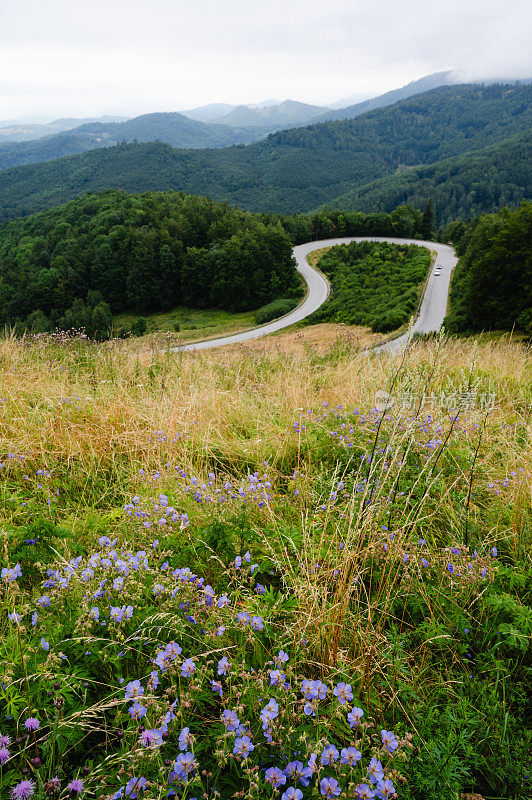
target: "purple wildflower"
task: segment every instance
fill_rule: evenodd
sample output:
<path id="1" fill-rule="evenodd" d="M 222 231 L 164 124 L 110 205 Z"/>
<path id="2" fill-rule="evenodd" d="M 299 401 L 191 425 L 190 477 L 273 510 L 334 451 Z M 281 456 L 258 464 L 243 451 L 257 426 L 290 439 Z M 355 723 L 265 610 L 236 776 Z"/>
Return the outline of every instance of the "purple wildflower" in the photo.
<path id="1" fill-rule="evenodd" d="M 179 746 L 180 750 L 185 751 L 191 746 L 192 740 L 189 727 L 184 727 L 181 731 L 178 738 Z"/>
<path id="2" fill-rule="evenodd" d="M 174 769 L 177 774 L 177 777 L 183 780 L 187 780 L 189 773 L 194 771 L 198 766 L 192 753 L 180 753 L 177 758 L 174 764 Z"/>
<path id="3" fill-rule="evenodd" d="M 339 796 L 341 794 L 341 790 L 337 780 L 333 778 L 325 777 L 320 782 L 320 793 L 329 800 Z"/>
<path id="4" fill-rule="evenodd" d="M 394 733 L 390 731 L 382 730 L 381 731 L 382 742 L 391 753 L 398 747 L 398 741 Z"/>
<path id="5" fill-rule="evenodd" d="M 359 724 L 364 713 L 362 709 L 355 707 L 353 707 L 346 717 L 349 723 L 350 727 L 354 728 Z"/>
<path id="6" fill-rule="evenodd" d="M 189 658 L 185 660 L 181 666 L 181 675 L 188 678 L 192 675 L 196 668 L 196 666 L 193 660 Z"/>
<path id="7" fill-rule="evenodd" d="M 223 658 L 219 660 L 217 667 L 218 676 L 219 675 L 223 675 L 227 674 L 228 671 L 230 666 L 228 658 L 225 655 Z"/>
<path id="8" fill-rule="evenodd" d="M 23 780 L 11 789 L 11 797 L 15 800 L 26 800 L 29 798 L 31 798 L 34 792 L 34 785 L 33 781 L 29 780 Z"/>
<path id="9" fill-rule="evenodd" d="M 156 729 L 149 729 L 142 732 L 140 739 L 141 742 L 144 747 L 157 747 L 162 745 L 162 735 L 160 731 Z"/>
<path id="10" fill-rule="evenodd" d="M 388 779 L 379 781 L 376 786 L 376 796 L 382 800 L 385 800 L 395 793 L 395 789 L 392 780 Z"/>
<path id="11" fill-rule="evenodd" d="M 272 767 L 267 769 L 265 773 L 265 780 L 271 784 L 274 789 L 278 788 L 282 785 L 286 784 L 286 777 L 282 771 L 277 767 Z"/>
<path id="12" fill-rule="evenodd" d="M 339 753 L 337 749 L 334 745 L 330 744 L 324 750 L 321 756 L 320 760 L 322 765 L 329 765 L 333 762 L 338 760 L 339 756 Z"/>
<path id="13" fill-rule="evenodd" d="M 358 797 L 361 800 L 370 800 L 375 797 L 375 795 L 371 788 L 368 784 L 361 784 L 357 786 Z"/>
<path id="14" fill-rule="evenodd" d="M 341 749 L 341 763 L 354 767 L 361 758 L 361 754 L 355 747 L 351 747 Z"/>
<path id="15" fill-rule="evenodd" d="M 281 796 L 281 800 L 302 800 L 303 794 L 301 790 L 293 787 L 289 787 Z"/>
<path id="16" fill-rule="evenodd" d="M 248 736 L 244 736 L 240 738 L 236 738 L 235 743 L 233 750 L 233 753 L 245 759 L 248 757 L 249 753 L 254 750 L 254 746 L 251 740 Z"/>
<path id="17" fill-rule="evenodd" d="M 66 786 L 69 792 L 71 797 L 74 797 L 81 794 L 84 788 L 83 781 L 80 779 L 74 779 Z"/>
<path id="18" fill-rule="evenodd" d="M 333 693 L 338 699 L 338 700 L 342 705 L 349 701 L 353 701 L 353 694 L 351 686 L 352 685 L 342 682 L 337 685 L 333 691 Z"/>
<path id="19" fill-rule="evenodd" d="M 378 781 L 383 780 L 384 775 L 383 770 L 382 763 L 372 756 L 370 763 L 368 767 L 368 772 L 371 782 L 374 784 L 378 783 Z"/>
<path id="20" fill-rule="evenodd" d="M 240 722 L 235 712 L 231 710 L 226 709 L 222 714 L 222 721 L 226 727 L 229 732 L 234 732 L 239 726 Z"/>

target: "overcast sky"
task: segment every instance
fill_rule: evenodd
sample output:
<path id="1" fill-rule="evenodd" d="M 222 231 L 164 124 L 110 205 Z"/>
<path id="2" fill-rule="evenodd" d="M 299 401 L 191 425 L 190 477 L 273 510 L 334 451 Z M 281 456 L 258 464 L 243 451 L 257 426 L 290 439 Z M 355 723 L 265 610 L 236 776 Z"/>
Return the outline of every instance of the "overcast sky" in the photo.
<path id="1" fill-rule="evenodd" d="M 52 119 L 59 116 L 131 115 L 162 110 L 177 110 L 211 102 L 247 103 L 273 98 L 326 104 L 347 96 L 369 97 L 433 72 L 448 68 L 464 70 L 467 77 L 531 77 L 532 4 L 529 0 L 375 0 L 143 0 L 0 0 L 0 120 L 15 118 Z"/>

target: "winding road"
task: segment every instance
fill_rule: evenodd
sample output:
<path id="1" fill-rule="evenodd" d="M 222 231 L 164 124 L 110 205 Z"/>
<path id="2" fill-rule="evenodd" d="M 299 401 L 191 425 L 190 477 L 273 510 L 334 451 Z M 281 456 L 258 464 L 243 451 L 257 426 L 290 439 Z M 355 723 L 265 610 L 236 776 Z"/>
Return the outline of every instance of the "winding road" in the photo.
<path id="1" fill-rule="evenodd" d="M 457 260 L 454 250 L 451 246 L 434 242 L 384 237 L 351 237 L 314 241 L 294 247 L 293 252 L 297 265 L 297 269 L 304 279 L 308 288 L 306 297 L 300 305 L 288 314 L 269 323 L 240 333 L 175 347 L 173 351 L 188 351 L 208 349 L 245 342 L 286 328 L 304 319 L 320 307 L 326 300 L 330 291 L 330 284 L 323 275 L 307 263 L 307 256 L 315 250 L 336 245 L 365 241 L 379 241 L 400 244 L 412 244 L 425 247 L 436 252 L 435 265 L 441 265 L 441 273 L 437 276 L 432 268 L 427 282 L 418 315 L 411 329 L 405 333 L 373 349 L 378 351 L 387 350 L 392 352 L 401 349 L 413 334 L 439 330 L 445 317 L 450 280 L 452 272 Z"/>

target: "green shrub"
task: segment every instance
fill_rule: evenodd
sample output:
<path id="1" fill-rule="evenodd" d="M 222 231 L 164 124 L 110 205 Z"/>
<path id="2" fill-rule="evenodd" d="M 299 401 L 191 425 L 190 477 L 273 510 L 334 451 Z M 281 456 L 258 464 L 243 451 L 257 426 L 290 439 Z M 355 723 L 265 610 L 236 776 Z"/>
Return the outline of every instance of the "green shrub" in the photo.
<path id="1" fill-rule="evenodd" d="M 258 324 L 264 324 L 270 321 L 286 315 L 298 305 L 296 300 L 285 298 L 280 298 L 258 309 L 255 313 L 255 319 Z"/>
<path id="2" fill-rule="evenodd" d="M 131 331 L 134 336 L 142 336 L 146 332 L 147 326 L 146 321 L 144 317 L 138 317 L 135 321 L 132 326 Z"/>

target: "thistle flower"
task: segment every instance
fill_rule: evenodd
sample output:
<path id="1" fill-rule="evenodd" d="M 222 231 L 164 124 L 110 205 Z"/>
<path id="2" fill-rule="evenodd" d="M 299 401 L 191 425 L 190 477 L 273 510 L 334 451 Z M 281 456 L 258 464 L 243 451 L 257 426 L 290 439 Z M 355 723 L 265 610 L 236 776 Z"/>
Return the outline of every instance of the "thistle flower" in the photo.
<path id="1" fill-rule="evenodd" d="M 35 786 L 32 780 L 23 780 L 11 789 L 11 797 L 15 800 L 27 800 L 33 796 Z"/>
<path id="2" fill-rule="evenodd" d="M 69 792 L 71 797 L 75 797 L 79 795 L 83 792 L 84 787 L 82 779 L 74 779 L 67 785 L 67 789 Z"/>
<path id="3" fill-rule="evenodd" d="M 37 718 L 33 717 L 29 717 L 24 724 L 25 727 L 28 732 L 33 732 L 38 730 L 40 726 L 40 722 Z"/>
<path id="4" fill-rule="evenodd" d="M 47 796 L 52 796 L 60 792 L 60 779 L 56 776 L 45 782 L 44 787 L 44 791 Z"/>

